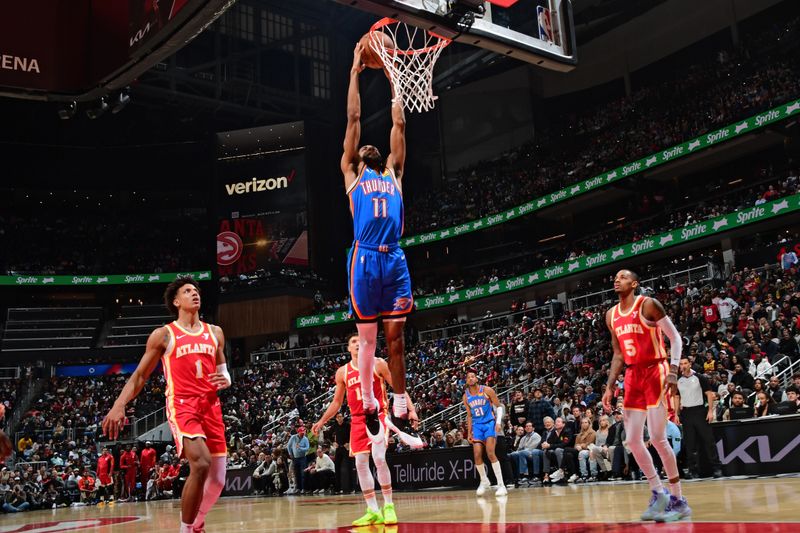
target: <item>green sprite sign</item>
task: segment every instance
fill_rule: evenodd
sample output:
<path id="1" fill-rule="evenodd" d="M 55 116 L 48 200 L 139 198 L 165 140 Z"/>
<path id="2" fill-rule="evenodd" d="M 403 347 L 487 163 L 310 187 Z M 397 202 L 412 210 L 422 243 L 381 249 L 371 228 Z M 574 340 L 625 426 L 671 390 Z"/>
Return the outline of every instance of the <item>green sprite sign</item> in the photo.
<path id="1" fill-rule="evenodd" d="M 98 275 L 26 275 L 0 276 L 0 285 L 35 286 L 43 286 L 52 285 L 56 286 L 111 285 L 141 284 L 150 283 L 166 283 L 170 282 L 179 276 L 190 275 L 199 281 L 211 280 L 211 271 L 199 271 L 198 272 L 174 273 L 130 274 Z"/>
<path id="2" fill-rule="evenodd" d="M 400 246 L 407 247 L 444 240 L 500 224 L 572 198 L 584 193 L 648 170 L 671 161 L 690 155 L 710 146 L 716 145 L 797 114 L 800 109 L 800 100 L 794 100 L 760 114 L 716 130 L 683 143 L 645 157 L 604 173 L 499 213 L 446 228 L 401 239 Z"/>
<path id="3" fill-rule="evenodd" d="M 465 289 L 451 293 L 421 297 L 414 302 L 418 311 L 467 302 L 532 286 L 584 271 L 629 259 L 640 255 L 685 243 L 800 210 L 800 193 L 767 203 L 724 215 L 616 247 L 611 248 L 522 275 L 475 287 Z M 296 321 L 296 326 L 300 328 L 345 322 L 350 320 L 347 311 L 328 314 L 299 317 Z"/>

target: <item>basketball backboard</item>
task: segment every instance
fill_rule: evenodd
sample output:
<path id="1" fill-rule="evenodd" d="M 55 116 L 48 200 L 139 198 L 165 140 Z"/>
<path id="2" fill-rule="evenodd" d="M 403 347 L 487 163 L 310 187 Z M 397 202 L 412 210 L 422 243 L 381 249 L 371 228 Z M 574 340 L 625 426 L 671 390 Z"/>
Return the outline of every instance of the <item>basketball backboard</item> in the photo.
<path id="1" fill-rule="evenodd" d="M 577 61 L 575 38 L 570 0 L 446 0 L 335 0 L 340 3 L 373 13 L 381 17 L 389 17 L 424 29 L 455 41 L 480 47 L 548 69 L 567 72 L 575 68 Z"/>

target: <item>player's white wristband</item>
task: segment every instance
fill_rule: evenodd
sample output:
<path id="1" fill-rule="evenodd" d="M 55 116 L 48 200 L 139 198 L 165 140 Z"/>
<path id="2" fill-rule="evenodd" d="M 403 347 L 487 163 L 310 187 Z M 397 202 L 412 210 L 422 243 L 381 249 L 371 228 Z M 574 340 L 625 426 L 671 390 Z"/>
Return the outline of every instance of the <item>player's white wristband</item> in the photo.
<path id="1" fill-rule="evenodd" d="M 216 367 L 216 371 L 220 374 L 226 378 L 228 386 L 230 386 L 232 382 L 232 380 L 227 368 L 227 364 L 225 362 L 224 364 L 218 365 Z"/>
<path id="2" fill-rule="evenodd" d="M 677 366 L 679 365 L 682 352 L 683 339 L 668 316 L 665 316 L 656 323 L 670 340 L 670 364 Z"/>
<path id="3" fill-rule="evenodd" d="M 501 404 L 495 408 L 496 423 L 502 423 L 502 421 L 504 413 L 504 408 Z"/>

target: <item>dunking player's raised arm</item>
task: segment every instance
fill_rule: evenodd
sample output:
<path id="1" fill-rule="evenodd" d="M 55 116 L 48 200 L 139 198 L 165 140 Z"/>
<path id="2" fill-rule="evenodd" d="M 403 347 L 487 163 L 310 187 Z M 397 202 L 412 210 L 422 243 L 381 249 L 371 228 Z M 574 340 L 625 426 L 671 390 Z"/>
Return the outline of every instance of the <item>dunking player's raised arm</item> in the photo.
<path id="1" fill-rule="evenodd" d="M 402 99 L 402 95 L 396 95 L 394 87 L 392 85 L 392 104 L 391 108 L 392 118 L 392 127 L 390 135 L 390 153 L 387 159 L 387 167 L 393 171 L 398 182 L 402 179 L 406 155 L 405 126 L 406 123 Z"/>
<path id="2" fill-rule="evenodd" d="M 102 432 L 111 440 L 117 440 L 125 418 L 125 408 L 128 402 L 137 397 L 160 360 L 164 354 L 169 342 L 169 331 L 165 325 L 154 330 L 150 335 L 146 344 L 145 352 L 141 359 L 139 364 L 128 380 L 108 414 L 102 422 Z"/>
<path id="3" fill-rule="evenodd" d="M 622 370 L 624 360 L 622 352 L 612 324 L 612 316 L 613 308 L 607 311 L 606 316 L 606 323 L 610 333 L 612 342 L 613 356 L 610 367 L 608 377 L 607 386 L 602 398 L 602 404 L 606 411 L 611 412 L 611 400 L 613 396 L 613 389 L 616 383 L 617 378 Z"/>
<path id="4" fill-rule="evenodd" d="M 353 62 L 350 72 L 350 78 L 347 99 L 347 123 L 343 147 L 343 153 L 341 161 L 341 168 L 345 182 L 345 187 L 348 191 L 357 178 L 359 161 L 358 146 L 360 139 L 361 128 L 360 124 L 361 106 L 359 88 L 359 76 L 364 67 L 361 57 L 363 50 L 361 43 L 357 43 L 354 52 Z"/>

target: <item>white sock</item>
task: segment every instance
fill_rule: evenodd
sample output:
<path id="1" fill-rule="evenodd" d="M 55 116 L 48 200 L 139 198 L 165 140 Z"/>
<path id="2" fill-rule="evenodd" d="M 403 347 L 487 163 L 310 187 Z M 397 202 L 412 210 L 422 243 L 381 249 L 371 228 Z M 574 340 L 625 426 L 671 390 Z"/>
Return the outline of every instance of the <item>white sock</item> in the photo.
<path id="1" fill-rule="evenodd" d="M 481 484 L 489 484 L 486 471 L 485 464 L 479 464 L 481 465 L 476 465 L 476 468 L 478 472 L 480 479 Z"/>
<path id="2" fill-rule="evenodd" d="M 393 504 L 392 495 L 392 484 L 386 485 L 381 485 L 381 490 L 385 504 Z"/>
<path id="3" fill-rule="evenodd" d="M 180 531 L 180 533 L 193 533 L 193 526 L 194 525 L 181 522 Z"/>
<path id="4" fill-rule="evenodd" d="M 497 480 L 497 486 L 500 487 L 504 486 L 502 471 L 499 461 L 491 463 L 495 476 Z"/>
<path id="5" fill-rule="evenodd" d="M 405 394 L 395 394 L 394 396 L 393 409 L 394 415 L 399 418 L 405 418 L 408 412 L 407 401 Z"/>

